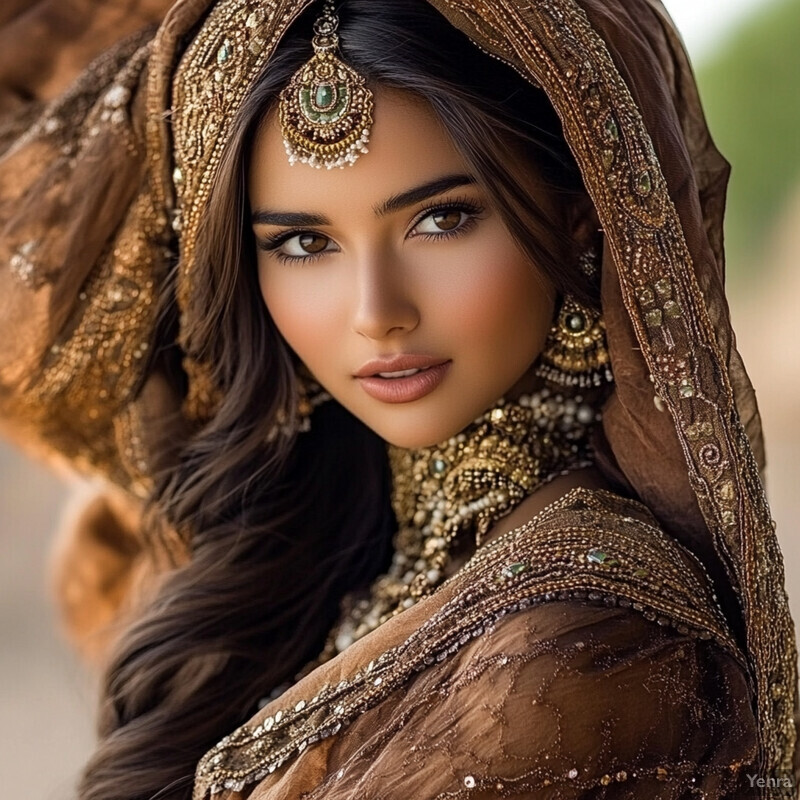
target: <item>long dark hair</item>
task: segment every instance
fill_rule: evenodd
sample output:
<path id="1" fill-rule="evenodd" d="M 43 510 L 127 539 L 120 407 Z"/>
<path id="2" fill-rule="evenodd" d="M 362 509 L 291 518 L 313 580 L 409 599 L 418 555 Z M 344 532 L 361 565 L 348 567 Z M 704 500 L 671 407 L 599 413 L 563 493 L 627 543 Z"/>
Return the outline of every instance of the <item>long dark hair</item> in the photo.
<path id="1" fill-rule="evenodd" d="M 177 530 L 191 530 L 191 560 L 167 576 L 151 603 L 123 636 L 110 663 L 104 683 L 100 719 L 100 742 L 80 785 L 81 800 L 137 800 L 190 797 L 193 769 L 204 751 L 254 713 L 257 702 L 293 676 L 320 651 L 345 592 L 367 584 L 387 565 L 394 522 L 389 503 L 390 484 L 384 442 L 333 401 L 315 411 L 310 433 L 267 441 L 280 413 L 294 403 L 293 357 L 265 310 L 257 282 L 244 181 L 250 144 L 278 92 L 311 54 L 311 24 L 319 9 L 313 5 L 291 29 L 238 114 L 214 187 L 196 249 L 202 255 L 196 269 L 192 342 L 214 366 L 224 399 L 218 414 L 185 448 L 154 494 L 153 507 Z M 340 8 L 342 56 L 372 84 L 412 91 L 426 100 L 444 124 L 478 182 L 484 186 L 519 245 L 559 289 L 596 303 L 596 294 L 575 267 L 579 248 L 567 224 L 569 209 L 587 200 L 579 172 L 566 146 L 557 117 L 545 96 L 505 65 L 485 55 L 424 1 L 345 0 Z M 547 210 L 535 201 L 545 190 L 557 199 Z M 530 175 L 519 167 L 521 161 L 536 166 Z"/>

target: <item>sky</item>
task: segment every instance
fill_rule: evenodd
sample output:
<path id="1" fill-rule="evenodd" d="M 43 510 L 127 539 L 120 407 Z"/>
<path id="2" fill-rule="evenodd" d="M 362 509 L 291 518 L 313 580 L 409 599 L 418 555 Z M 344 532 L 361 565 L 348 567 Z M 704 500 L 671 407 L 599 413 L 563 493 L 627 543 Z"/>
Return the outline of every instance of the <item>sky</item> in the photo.
<path id="1" fill-rule="evenodd" d="M 693 59 L 701 58 L 735 26 L 741 19 L 761 6 L 767 5 L 770 0 L 662 0 L 683 36 L 688 50 Z"/>

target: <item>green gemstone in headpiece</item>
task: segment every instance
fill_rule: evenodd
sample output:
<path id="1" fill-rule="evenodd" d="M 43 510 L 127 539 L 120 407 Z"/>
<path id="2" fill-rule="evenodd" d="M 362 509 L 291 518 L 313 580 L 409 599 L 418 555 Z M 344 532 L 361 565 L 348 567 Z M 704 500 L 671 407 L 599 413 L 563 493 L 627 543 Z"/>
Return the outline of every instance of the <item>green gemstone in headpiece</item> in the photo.
<path id="1" fill-rule="evenodd" d="M 334 88 L 329 84 L 321 84 L 316 87 L 314 102 L 317 107 L 322 110 L 328 109 L 334 102 Z"/>

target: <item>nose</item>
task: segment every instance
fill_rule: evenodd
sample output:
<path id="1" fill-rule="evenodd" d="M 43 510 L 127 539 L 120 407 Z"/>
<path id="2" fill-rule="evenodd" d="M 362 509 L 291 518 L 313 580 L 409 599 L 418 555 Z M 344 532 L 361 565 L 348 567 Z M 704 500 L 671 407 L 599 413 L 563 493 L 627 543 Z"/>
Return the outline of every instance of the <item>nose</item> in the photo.
<path id="1" fill-rule="evenodd" d="M 378 340 L 415 330 L 420 321 L 419 306 L 414 297 L 413 284 L 405 273 L 400 262 L 386 254 L 367 257 L 361 260 L 356 271 L 357 283 L 354 294 L 356 301 L 353 316 L 353 330 L 360 335 L 373 340 Z"/>

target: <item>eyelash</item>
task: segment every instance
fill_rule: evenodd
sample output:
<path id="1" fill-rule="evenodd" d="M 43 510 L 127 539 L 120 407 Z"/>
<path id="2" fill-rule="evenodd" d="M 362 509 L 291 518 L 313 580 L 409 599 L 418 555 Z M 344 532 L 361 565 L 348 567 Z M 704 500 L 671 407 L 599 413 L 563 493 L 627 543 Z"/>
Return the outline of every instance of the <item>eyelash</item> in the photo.
<path id="1" fill-rule="evenodd" d="M 465 213 L 469 216 L 458 228 L 438 233 L 424 233 L 416 234 L 414 238 L 433 239 L 437 240 L 455 238 L 471 230 L 480 218 L 485 209 L 467 198 L 456 198 L 425 209 L 418 214 L 411 227 L 412 231 L 424 220 L 428 217 L 439 213 L 455 211 Z M 287 241 L 298 235 L 307 234 L 325 236 L 309 229 L 300 228 L 281 232 L 275 235 L 265 237 L 263 241 L 258 242 L 259 249 L 273 254 L 282 263 L 308 264 L 318 260 L 328 251 L 300 256 L 289 255 L 285 253 L 277 252 L 279 247 Z"/>
<path id="2" fill-rule="evenodd" d="M 465 213 L 469 216 L 458 228 L 448 231 L 442 231 L 438 233 L 427 233 L 415 234 L 415 237 L 440 240 L 444 238 L 454 238 L 471 230 L 480 218 L 485 209 L 469 199 L 458 197 L 423 210 L 417 217 L 412 226 L 412 230 L 428 217 L 439 213 L 455 211 Z"/>
<path id="3" fill-rule="evenodd" d="M 324 255 L 326 251 L 314 254 L 309 254 L 302 256 L 295 256 L 279 252 L 278 248 L 287 241 L 298 235 L 309 234 L 314 235 L 316 232 L 307 229 L 299 228 L 281 232 L 275 235 L 264 237 L 264 240 L 257 243 L 258 249 L 267 252 L 273 253 L 278 260 L 283 263 L 310 263 L 317 260 Z M 317 234 L 324 237 L 324 235 Z"/>

